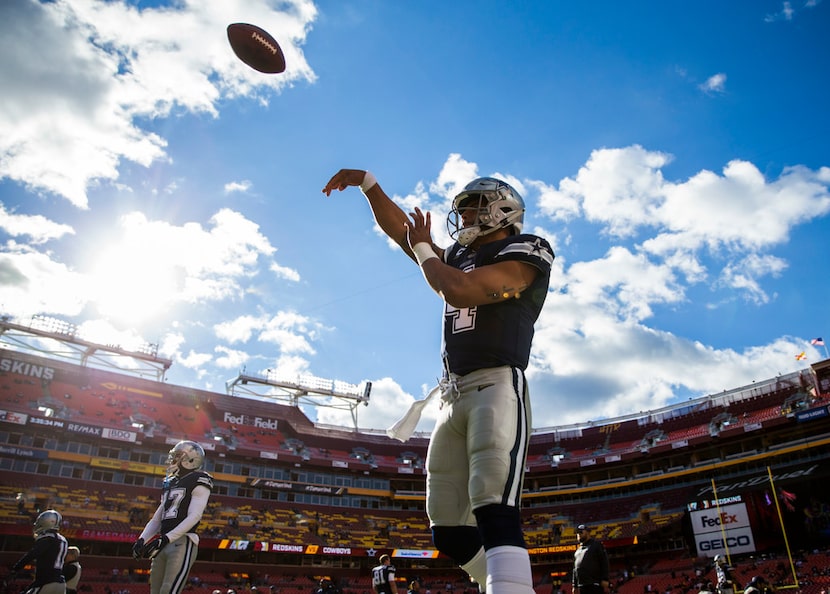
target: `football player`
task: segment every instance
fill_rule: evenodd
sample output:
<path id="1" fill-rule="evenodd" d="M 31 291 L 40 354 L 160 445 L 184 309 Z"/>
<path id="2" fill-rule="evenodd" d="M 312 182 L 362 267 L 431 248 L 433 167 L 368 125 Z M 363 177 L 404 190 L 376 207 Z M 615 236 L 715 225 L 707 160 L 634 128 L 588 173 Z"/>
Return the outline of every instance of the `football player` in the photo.
<path id="1" fill-rule="evenodd" d="M 196 530 L 206 507 L 213 487 L 213 478 L 202 470 L 205 458 L 204 449 L 198 443 L 191 441 L 180 441 L 170 450 L 167 461 L 167 472 L 163 484 L 160 504 L 133 546 L 133 558 L 152 558 L 150 580 L 151 594 L 179 594 L 186 584 L 188 575 L 197 557 L 199 538 Z"/>
<path id="2" fill-rule="evenodd" d="M 35 543 L 32 549 L 17 561 L 12 567 L 12 574 L 16 574 L 26 566 L 30 561 L 35 561 L 35 578 L 24 594 L 64 594 L 66 590 L 62 569 L 67 552 L 68 544 L 66 538 L 59 533 L 62 522 L 62 515 L 55 510 L 51 509 L 39 514 L 34 523 L 34 533 Z"/>
<path id="3" fill-rule="evenodd" d="M 718 554 L 714 556 L 714 561 L 717 579 L 716 588 L 717 594 L 734 594 L 736 585 L 732 573 L 732 567 L 728 564 L 728 560 L 723 556 Z"/>
<path id="4" fill-rule="evenodd" d="M 391 557 L 387 554 L 382 554 L 379 558 L 380 564 L 372 569 L 372 589 L 375 594 L 398 594 L 396 579 L 396 569 L 391 563 Z"/>
<path id="5" fill-rule="evenodd" d="M 427 284 L 444 299 L 443 359 L 445 376 L 433 394 L 440 393 L 443 402 L 427 452 L 427 509 L 436 548 L 456 561 L 488 594 L 533 594 L 530 562 L 521 527 L 520 498 L 531 425 L 530 401 L 524 373 L 528 364 L 535 323 L 545 301 L 554 254 L 546 239 L 522 232 L 525 204 L 517 191 L 503 180 L 487 177 L 472 180 L 455 198 L 447 221 L 454 244 L 444 250 L 434 244 L 431 235 L 431 214 L 416 208 L 408 215 L 385 194 L 372 173 L 363 170 L 342 169 L 331 178 L 322 191 L 326 194 L 357 185 L 365 195 L 378 225 L 420 267 Z M 405 440 L 417 421 L 417 415 L 398 424 L 407 431 L 389 430 L 392 436 Z M 420 410 L 424 401 L 418 401 L 413 410 Z"/>

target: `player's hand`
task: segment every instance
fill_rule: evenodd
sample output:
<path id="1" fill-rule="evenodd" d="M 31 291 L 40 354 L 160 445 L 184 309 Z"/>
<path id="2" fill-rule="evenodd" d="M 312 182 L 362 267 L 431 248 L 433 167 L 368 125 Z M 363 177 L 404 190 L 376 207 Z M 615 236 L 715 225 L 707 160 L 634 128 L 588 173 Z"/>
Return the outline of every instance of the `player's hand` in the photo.
<path id="1" fill-rule="evenodd" d="M 146 558 L 153 559 L 169 543 L 169 539 L 166 535 L 162 534 L 157 538 L 151 539 L 144 548 L 143 553 Z"/>
<path id="2" fill-rule="evenodd" d="M 410 248 L 418 243 L 425 242 L 433 246 L 431 235 L 431 216 L 429 212 L 423 213 L 420 208 L 416 207 L 414 211 L 410 213 L 410 222 L 407 223 L 407 238 Z"/>
<path id="3" fill-rule="evenodd" d="M 329 196 L 333 190 L 337 190 L 341 191 L 350 186 L 359 186 L 363 181 L 366 174 L 366 170 L 354 169 L 340 169 L 329 181 L 323 189 L 322 192 Z"/>
<path id="4" fill-rule="evenodd" d="M 133 545 L 132 550 L 132 554 L 134 559 L 138 559 L 142 558 L 144 549 L 144 540 L 140 537 Z"/>

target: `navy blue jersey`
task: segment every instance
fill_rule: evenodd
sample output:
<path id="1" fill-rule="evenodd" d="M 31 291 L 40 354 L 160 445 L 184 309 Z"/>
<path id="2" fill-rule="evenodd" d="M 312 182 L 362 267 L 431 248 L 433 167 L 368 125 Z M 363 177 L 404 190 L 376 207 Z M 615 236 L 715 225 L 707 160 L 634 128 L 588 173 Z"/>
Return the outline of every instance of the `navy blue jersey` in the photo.
<path id="1" fill-rule="evenodd" d="M 174 477 L 166 481 L 162 493 L 162 503 L 164 507 L 164 513 L 162 518 L 161 533 L 166 535 L 187 518 L 193 491 L 197 486 L 203 486 L 212 491 L 213 487 L 213 479 L 209 474 L 203 471 L 194 471 L 180 477 Z M 187 530 L 195 533 L 199 523 Z"/>
<path id="2" fill-rule="evenodd" d="M 13 566 L 13 571 L 18 572 L 30 562 L 34 560 L 36 567 L 35 578 L 31 586 L 41 586 L 51 583 L 64 583 L 64 578 L 62 572 L 68 546 L 67 541 L 64 536 L 53 530 L 49 530 L 38 536 L 32 549 Z"/>
<path id="3" fill-rule="evenodd" d="M 392 592 L 390 583 L 394 582 L 396 570 L 394 566 L 390 564 L 388 565 L 381 564 L 372 569 L 372 582 L 376 592 L 381 593 L 389 594 Z"/>
<path id="4" fill-rule="evenodd" d="M 518 261 L 530 264 L 540 271 L 533 283 L 522 292 L 519 297 L 474 307 L 461 309 L 445 304 L 444 326 L 442 355 L 450 371 L 461 376 L 475 370 L 508 365 L 525 370 L 528 364 L 535 323 L 546 299 L 554 254 L 548 242 L 541 237 L 525 234 L 512 236 L 482 245 L 476 251 L 456 243 L 445 251 L 444 259 L 447 264 L 467 272 L 475 268 L 504 261 Z"/>

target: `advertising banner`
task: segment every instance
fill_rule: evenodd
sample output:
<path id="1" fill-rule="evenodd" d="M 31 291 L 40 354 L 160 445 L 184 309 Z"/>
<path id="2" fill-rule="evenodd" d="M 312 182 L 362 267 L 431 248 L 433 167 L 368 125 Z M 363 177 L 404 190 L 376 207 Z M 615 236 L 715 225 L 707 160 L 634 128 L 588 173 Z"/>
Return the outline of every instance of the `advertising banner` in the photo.
<path id="1" fill-rule="evenodd" d="M 730 555 L 753 552 L 756 550 L 745 502 L 694 511 L 690 513 L 697 550 L 700 556 L 713 557 L 718 554 L 727 553 L 727 548 Z"/>

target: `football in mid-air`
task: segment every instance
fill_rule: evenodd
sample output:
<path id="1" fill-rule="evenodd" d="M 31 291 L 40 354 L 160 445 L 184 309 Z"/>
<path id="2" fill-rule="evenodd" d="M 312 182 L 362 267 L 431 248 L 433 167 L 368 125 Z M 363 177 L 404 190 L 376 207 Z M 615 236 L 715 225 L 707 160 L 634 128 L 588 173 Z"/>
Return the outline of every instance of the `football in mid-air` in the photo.
<path id="1" fill-rule="evenodd" d="M 227 34 L 230 45 L 237 57 L 249 66 L 260 72 L 272 74 L 284 72 L 286 66 L 285 57 L 277 41 L 265 30 L 255 25 L 246 23 L 232 23 L 227 28 Z"/>

